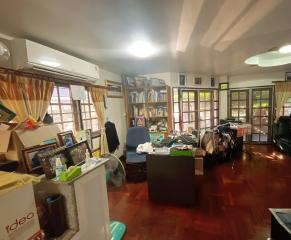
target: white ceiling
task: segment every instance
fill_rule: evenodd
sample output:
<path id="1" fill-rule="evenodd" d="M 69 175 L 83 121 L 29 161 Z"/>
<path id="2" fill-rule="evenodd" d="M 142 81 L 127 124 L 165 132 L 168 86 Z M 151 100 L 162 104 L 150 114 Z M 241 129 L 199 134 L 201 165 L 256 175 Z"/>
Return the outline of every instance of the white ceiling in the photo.
<path id="1" fill-rule="evenodd" d="M 243 61 L 251 56 L 291 42 L 291 0 L 145 0 L 51 0 L 47 1 L 25 0 L 0 0 L 0 32 L 11 36 L 29 39 L 96 63 L 110 70 L 117 72 L 145 74 L 150 73 L 170 71 L 199 73 L 204 74 L 237 74 L 263 71 L 258 67 L 246 66 Z M 159 49 L 159 53 L 151 58 L 145 59 L 138 59 L 129 55 L 125 50 L 133 40 L 142 37 L 149 40 Z M 272 68 L 271 70 L 291 70 L 290 65 Z M 184 44 L 185 52 L 175 51 L 179 43 Z"/>

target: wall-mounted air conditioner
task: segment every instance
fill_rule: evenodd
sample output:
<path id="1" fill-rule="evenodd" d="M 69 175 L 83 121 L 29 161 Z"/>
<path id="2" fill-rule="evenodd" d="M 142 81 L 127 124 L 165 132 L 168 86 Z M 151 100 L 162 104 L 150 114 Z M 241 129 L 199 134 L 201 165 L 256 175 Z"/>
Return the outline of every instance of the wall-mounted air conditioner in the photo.
<path id="1" fill-rule="evenodd" d="M 25 70 L 32 71 L 30 70 L 40 71 L 69 78 L 71 79 L 88 81 L 91 82 L 96 82 L 99 78 L 99 67 L 96 65 L 56 50 L 34 42 L 24 39 L 13 39 L 12 42 L 12 58 L 13 66 L 15 70 Z"/>

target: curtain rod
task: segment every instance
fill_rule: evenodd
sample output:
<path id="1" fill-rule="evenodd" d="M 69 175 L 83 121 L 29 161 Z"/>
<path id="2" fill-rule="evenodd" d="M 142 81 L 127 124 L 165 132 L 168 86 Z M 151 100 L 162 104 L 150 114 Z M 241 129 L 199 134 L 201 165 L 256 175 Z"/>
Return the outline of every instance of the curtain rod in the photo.
<path id="1" fill-rule="evenodd" d="M 79 84 L 83 86 L 89 87 L 93 87 L 105 89 L 109 89 L 105 86 L 99 85 L 95 85 L 91 83 L 75 80 L 77 81 L 73 81 L 68 78 L 64 77 L 57 77 L 52 74 L 45 74 L 30 72 L 15 70 L 13 69 L 0 67 L 0 72 L 5 73 L 9 73 L 22 76 L 28 76 L 32 77 L 45 79 L 49 81 L 51 81 L 62 84 L 67 84 L 71 85 L 75 84 Z"/>

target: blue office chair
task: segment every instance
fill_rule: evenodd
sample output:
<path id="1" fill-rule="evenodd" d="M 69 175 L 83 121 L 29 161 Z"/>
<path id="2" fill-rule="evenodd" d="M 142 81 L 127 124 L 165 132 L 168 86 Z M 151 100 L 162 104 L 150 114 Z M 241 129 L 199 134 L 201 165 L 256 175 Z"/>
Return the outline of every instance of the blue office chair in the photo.
<path id="1" fill-rule="evenodd" d="M 146 154 L 140 154 L 136 153 L 136 149 L 139 144 L 143 144 L 146 142 L 150 142 L 150 137 L 148 129 L 144 127 L 133 127 L 128 129 L 126 139 L 125 153 L 127 180 L 129 181 L 138 182 L 142 181 L 146 179 Z"/>

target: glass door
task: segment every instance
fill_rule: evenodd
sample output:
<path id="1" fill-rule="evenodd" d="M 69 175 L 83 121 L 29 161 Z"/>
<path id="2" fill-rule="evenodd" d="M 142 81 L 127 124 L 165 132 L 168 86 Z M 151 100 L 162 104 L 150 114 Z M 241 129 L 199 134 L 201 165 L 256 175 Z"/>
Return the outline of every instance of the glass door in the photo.
<path id="1" fill-rule="evenodd" d="M 212 122 L 211 124 L 213 117 L 212 119 L 211 113 L 212 95 L 212 91 L 209 91 L 203 90 L 199 92 L 199 108 L 200 126 L 200 130 L 207 129 L 211 128 L 212 126 Z"/>
<path id="2" fill-rule="evenodd" d="M 247 122 L 249 113 L 248 111 L 249 109 L 249 90 L 231 90 L 230 93 L 230 114 L 231 118 L 235 118 L 235 120 L 238 120 L 243 122 Z"/>
<path id="3" fill-rule="evenodd" d="M 266 142 L 271 141 L 271 131 L 272 109 L 272 88 L 256 88 L 252 89 L 252 119 L 251 117 L 252 125 L 252 141 L 255 142 Z"/>
<path id="4" fill-rule="evenodd" d="M 186 90 L 182 89 L 181 91 L 182 99 L 181 103 L 182 121 L 181 120 L 182 126 L 182 131 L 187 131 L 188 127 L 193 127 L 191 128 L 196 129 L 196 119 L 197 109 L 196 105 L 197 101 L 197 92 L 194 90 Z"/>

